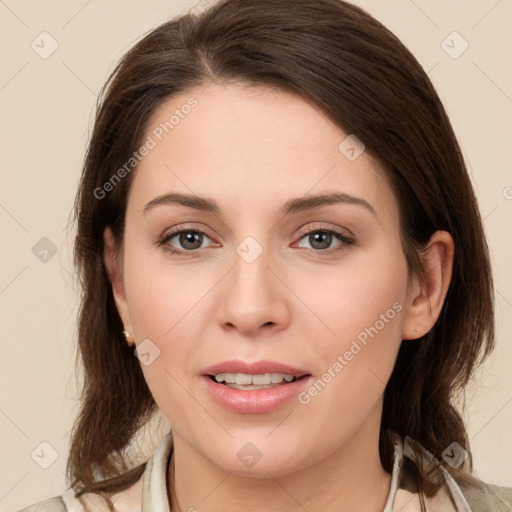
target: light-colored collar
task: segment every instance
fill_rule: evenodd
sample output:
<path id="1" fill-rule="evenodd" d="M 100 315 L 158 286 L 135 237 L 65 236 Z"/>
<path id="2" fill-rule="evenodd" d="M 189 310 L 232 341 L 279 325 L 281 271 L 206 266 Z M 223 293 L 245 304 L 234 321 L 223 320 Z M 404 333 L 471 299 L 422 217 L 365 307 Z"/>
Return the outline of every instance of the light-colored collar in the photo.
<path id="1" fill-rule="evenodd" d="M 393 508 L 395 500 L 396 492 L 397 491 L 399 482 L 403 459 L 403 444 L 399 438 L 394 441 L 394 457 L 390 489 L 386 503 L 383 512 L 393 512 Z"/>
<path id="2" fill-rule="evenodd" d="M 162 440 L 157 447 L 152 456 L 147 462 L 143 477 L 142 512 L 170 512 L 169 501 L 167 494 L 167 470 L 171 451 L 173 446 L 172 431 L 170 431 Z"/>
<path id="3" fill-rule="evenodd" d="M 403 458 L 408 457 L 414 460 L 416 456 L 420 457 L 426 465 L 438 472 L 438 476 L 442 477 L 444 484 L 433 498 L 424 497 L 425 504 L 427 511 L 458 512 L 472 512 L 459 486 L 449 473 L 432 454 L 418 443 L 413 443 L 408 436 L 404 440 L 394 433 L 393 437 L 394 449 L 394 460 L 390 490 L 383 512 L 393 512 L 397 510 L 405 512 L 409 509 L 405 506 L 409 504 L 412 511 L 419 505 L 419 497 L 417 493 L 412 493 L 400 488 L 400 483 L 406 475 Z M 419 449 L 419 453 L 414 451 Z"/>

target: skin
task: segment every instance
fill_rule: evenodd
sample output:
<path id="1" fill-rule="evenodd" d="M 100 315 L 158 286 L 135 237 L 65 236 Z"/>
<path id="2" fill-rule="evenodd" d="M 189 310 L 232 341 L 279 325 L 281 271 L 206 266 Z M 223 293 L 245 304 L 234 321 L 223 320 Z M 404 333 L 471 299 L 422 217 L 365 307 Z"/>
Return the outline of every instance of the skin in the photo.
<path id="1" fill-rule="evenodd" d="M 143 158 L 136 171 L 129 195 L 123 244 L 117 253 L 110 230 L 105 231 L 105 259 L 120 317 L 137 344 L 148 338 L 160 351 L 160 356 L 142 370 L 156 402 L 173 427 L 175 497 L 169 498 L 173 510 L 187 511 L 191 506 L 201 512 L 228 510 L 333 511 L 382 511 L 389 491 L 390 475 L 383 470 L 377 449 L 384 391 L 402 339 L 417 339 L 430 330 L 439 315 L 451 276 L 454 243 L 448 233 L 439 231 L 433 235 L 424 261 L 429 270 L 422 282 L 410 275 L 400 242 L 400 223 L 396 199 L 377 162 L 366 152 L 350 162 L 337 148 L 348 134 L 330 121 L 318 107 L 290 93 L 239 83 L 218 83 L 187 91 L 161 105 L 149 122 L 146 136 L 192 96 L 199 104 Z M 229 359 L 257 360 L 268 359 L 307 369 L 316 381 L 350 348 L 352 341 L 396 303 L 402 308 L 307 405 L 293 399 L 281 409 L 262 414 L 242 414 L 220 407 L 205 390 L 198 376 L 205 367 Z M 291 198 L 342 192 L 365 200 L 373 210 L 359 204 L 337 203 L 284 215 L 278 210 Z M 221 209 L 219 215 L 173 203 L 161 204 L 144 212 L 145 204 L 170 191 L 215 199 Z M 160 245 L 160 239 L 173 228 L 207 231 L 191 257 L 170 253 L 169 249 L 186 250 L 177 236 Z M 247 236 L 252 236 L 264 250 L 254 262 L 248 264 L 235 250 Z M 261 459 L 249 469 L 236 455 L 250 441 L 261 452 Z M 342 243 L 334 236 L 322 246 L 311 234 L 323 229 L 333 229 L 353 238 L 353 244 Z"/>

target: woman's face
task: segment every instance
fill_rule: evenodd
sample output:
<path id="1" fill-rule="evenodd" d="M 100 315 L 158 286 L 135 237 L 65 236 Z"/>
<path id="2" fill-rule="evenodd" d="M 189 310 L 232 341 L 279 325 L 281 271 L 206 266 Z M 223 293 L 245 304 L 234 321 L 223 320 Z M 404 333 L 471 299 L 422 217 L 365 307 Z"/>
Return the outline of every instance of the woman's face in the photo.
<path id="1" fill-rule="evenodd" d="M 281 475 L 323 461 L 354 443 L 378 439 L 383 393 L 400 346 L 410 300 L 407 262 L 401 248 L 397 202 L 379 167 L 356 140 L 331 122 L 318 108 L 292 94 L 248 86 L 223 84 L 199 88 L 172 98 L 160 107 L 151 118 L 144 141 L 146 145 L 131 186 L 127 209 L 122 256 L 122 284 L 115 286 L 116 300 L 124 325 L 136 341 L 144 375 L 157 404 L 172 426 L 178 453 L 186 448 L 228 472 Z M 237 382 L 252 382 L 250 374 L 276 373 L 274 387 L 247 390 L 214 382 L 208 374 L 237 373 L 248 375 Z M 280 374 L 292 375 L 297 379 L 289 384 Z M 211 368 L 228 361 L 228 366 Z M 263 376 L 253 382 L 267 382 Z"/>

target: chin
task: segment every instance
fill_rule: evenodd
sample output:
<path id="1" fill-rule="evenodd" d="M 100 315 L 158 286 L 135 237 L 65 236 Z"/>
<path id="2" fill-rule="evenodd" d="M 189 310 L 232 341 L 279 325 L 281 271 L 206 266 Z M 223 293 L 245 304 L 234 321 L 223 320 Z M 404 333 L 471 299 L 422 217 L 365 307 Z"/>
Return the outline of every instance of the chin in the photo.
<path id="1" fill-rule="evenodd" d="M 279 476 L 286 475 L 300 468 L 304 461 L 304 455 L 301 451 L 301 443 L 288 442 L 285 447 L 282 441 L 276 438 L 275 442 L 263 436 L 248 436 L 246 431 L 242 442 L 239 437 L 232 439 L 228 446 L 220 447 L 220 452 L 213 453 L 208 449 L 203 452 L 209 457 L 211 461 L 225 471 L 240 476 L 248 476 L 258 478 L 269 478 L 269 473 L 273 476 Z"/>

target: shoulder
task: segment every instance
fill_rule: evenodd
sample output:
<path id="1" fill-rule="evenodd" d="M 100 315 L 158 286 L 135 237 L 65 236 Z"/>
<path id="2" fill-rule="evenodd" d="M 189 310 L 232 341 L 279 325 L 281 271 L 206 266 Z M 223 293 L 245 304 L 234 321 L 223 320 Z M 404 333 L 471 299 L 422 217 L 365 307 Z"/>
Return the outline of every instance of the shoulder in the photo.
<path id="1" fill-rule="evenodd" d="M 477 485 L 459 484 L 460 488 L 473 512 L 484 512 L 491 510 L 494 512 L 508 512 L 512 511 L 512 487 L 504 487 L 486 483 L 480 480 Z"/>
<path id="2" fill-rule="evenodd" d="M 36 503 L 20 510 L 17 512 L 68 512 L 67 506 L 61 496 L 58 496 Z"/>
<path id="3" fill-rule="evenodd" d="M 110 512 L 107 502 L 99 495 L 95 493 L 86 493 L 76 498 L 73 490 L 69 489 L 61 495 L 36 503 L 16 512 Z M 140 512 L 142 497 L 143 478 L 142 477 L 128 488 L 112 496 L 112 502 L 118 512 Z"/>
<path id="4" fill-rule="evenodd" d="M 142 503 L 146 504 L 146 501 L 153 503 L 167 503 L 166 474 L 167 462 L 172 449 L 172 436 L 170 431 L 160 443 L 146 464 L 144 472 L 137 481 L 125 489 L 116 493 L 111 498 L 116 511 L 123 512 L 140 512 Z M 98 494 L 91 492 L 75 497 L 74 490 L 70 488 L 61 495 L 41 501 L 16 512 L 110 512 L 107 502 Z M 164 508 L 154 507 L 155 510 L 164 510 Z"/>
<path id="5" fill-rule="evenodd" d="M 429 452 L 418 443 L 408 441 L 408 437 L 403 440 L 394 436 L 395 448 L 397 448 L 404 460 L 408 458 L 414 461 L 418 455 L 424 461 L 425 465 L 435 473 L 441 471 L 445 483 L 432 499 L 426 500 L 433 506 L 428 510 L 443 510 L 481 512 L 512 512 L 512 487 L 504 487 L 484 482 L 472 473 L 463 471 L 449 472 Z M 409 466 L 404 464 L 402 468 L 401 484 L 407 483 L 410 478 Z M 408 489 L 408 485 L 402 485 L 403 489 Z M 418 489 L 412 489 L 415 493 Z"/>

